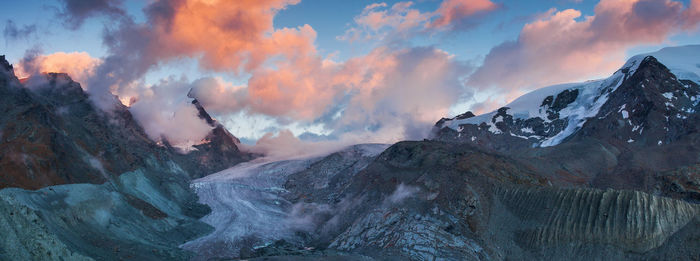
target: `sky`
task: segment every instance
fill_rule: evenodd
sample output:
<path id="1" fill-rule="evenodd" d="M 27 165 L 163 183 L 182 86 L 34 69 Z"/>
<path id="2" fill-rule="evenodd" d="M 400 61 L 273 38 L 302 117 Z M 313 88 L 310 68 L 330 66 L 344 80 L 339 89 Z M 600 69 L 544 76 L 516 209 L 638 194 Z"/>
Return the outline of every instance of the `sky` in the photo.
<path id="1" fill-rule="evenodd" d="M 252 149 L 291 147 L 320 149 L 337 145 L 370 142 L 386 143 L 427 138 L 432 125 L 442 117 L 450 117 L 470 110 L 479 113 L 489 112 L 529 91 L 554 84 L 589 80 L 609 76 L 631 56 L 665 47 L 700 43 L 700 0 L 546 0 L 524 1 L 488 0 L 417 0 L 411 1 L 311 0 L 25 0 L 4 2 L 0 14 L 3 31 L 0 52 L 13 64 L 19 77 L 27 77 L 45 72 L 66 72 L 84 88 L 98 107 L 109 112 L 120 103 L 127 106 L 154 141 L 164 138 L 185 148 L 200 141 L 210 129 L 197 115 L 190 103 L 192 98 L 198 99 L 209 112 Z"/>

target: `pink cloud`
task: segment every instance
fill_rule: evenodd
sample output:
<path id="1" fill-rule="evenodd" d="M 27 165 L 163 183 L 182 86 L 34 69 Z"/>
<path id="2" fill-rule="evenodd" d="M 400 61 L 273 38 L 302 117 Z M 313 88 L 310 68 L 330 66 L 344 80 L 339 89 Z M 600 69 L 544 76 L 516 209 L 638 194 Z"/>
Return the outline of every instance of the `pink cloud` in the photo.
<path id="1" fill-rule="evenodd" d="M 327 125 L 333 129 L 341 129 L 370 126 L 389 127 L 396 137 L 410 136 L 416 138 L 421 136 L 420 130 L 428 130 L 435 120 L 446 114 L 449 108 L 465 91 L 460 79 L 470 71 L 470 67 L 453 59 L 448 53 L 434 48 L 411 48 L 394 50 L 383 48 L 378 48 L 366 55 L 350 59 L 342 64 L 316 56 L 295 59 L 278 63 L 276 68 L 256 71 L 252 76 L 246 89 L 240 88 L 223 91 L 212 85 L 196 87 L 192 92 L 207 107 L 229 109 L 228 113 L 233 113 L 241 110 L 304 122 L 314 122 L 335 108 L 343 111 L 332 121 L 325 119 Z M 221 97 L 231 97 L 224 99 L 211 99 L 204 96 L 213 94 L 211 90 L 217 90 Z"/>
<path id="2" fill-rule="evenodd" d="M 331 130 L 381 132 L 385 140 L 395 140 L 402 137 L 421 138 L 435 121 L 446 114 L 450 106 L 465 92 L 461 78 L 472 69 L 445 52 L 435 48 L 376 48 L 371 53 L 340 62 L 322 56 L 315 46 L 316 32 L 309 24 L 293 28 L 274 28 L 273 21 L 277 12 L 300 1 L 290 0 L 242 1 L 238 0 L 200 0 L 168 1 L 160 0 L 146 7 L 147 22 L 124 21 L 116 30 L 106 32 L 105 43 L 109 49 L 109 54 L 89 82 L 100 87 L 90 92 L 98 104 L 110 104 L 111 93 L 120 94 L 145 125 L 150 136 L 155 139 L 165 136 L 174 143 L 188 144 L 198 140 L 205 131 L 186 102 L 167 104 L 167 100 L 183 101 L 187 92 L 185 85 L 194 89 L 189 93 L 210 110 L 219 114 L 235 114 L 240 112 L 267 115 L 286 122 L 293 121 L 304 123 L 319 122 Z M 188 84 L 178 81 L 168 80 L 156 86 L 146 87 L 138 83 L 145 73 L 161 64 L 176 61 L 181 58 L 196 59 L 203 70 L 209 72 L 244 73 L 251 76 L 245 86 L 237 86 L 215 78 L 204 78 Z M 369 28 L 404 28 L 425 27 L 429 17 L 411 8 L 411 2 L 396 3 L 388 9 L 382 4 L 366 7 L 367 18 L 357 19 Z M 171 122 L 195 126 L 183 136 L 168 132 L 173 129 Z M 162 110 L 154 109 L 151 105 L 163 106 Z"/>
<path id="3" fill-rule="evenodd" d="M 155 34 L 157 41 L 151 42 L 153 51 L 157 51 L 165 59 L 183 56 L 197 57 L 201 56 L 200 61 L 203 68 L 221 71 L 235 71 L 239 69 L 253 70 L 259 67 L 266 59 L 276 55 L 293 55 L 298 52 L 307 52 L 314 49 L 315 31 L 307 25 L 296 28 L 287 28 L 277 29 L 273 28 L 273 19 L 276 13 L 287 6 L 297 4 L 300 0 L 276 0 L 254 1 L 222 0 L 188 0 L 181 4 L 172 4 L 173 14 L 169 20 L 153 20 L 154 24 L 151 32 Z"/>
<path id="4" fill-rule="evenodd" d="M 437 17 L 431 23 L 426 26 L 430 28 L 442 28 L 460 23 L 466 18 L 470 17 L 477 14 L 496 10 L 499 6 L 488 0 L 444 0 L 435 12 Z"/>
<path id="5" fill-rule="evenodd" d="M 683 13 L 684 17 L 683 20 L 685 21 L 685 25 L 686 29 L 691 30 L 696 29 L 698 24 L 700 23 L 700 0 L 691 0 L 690 4 L 687 10 Z"/>
<path id="6" fill-rule="evenodd" d="M 88 78 L 94 75 L 95 69 L 101 62 L 100 59 L 91 57 L 87 52 L 75 52 L 69 53 L 61 52 L 58 52 L 46 55 L 39 55 L 30 59 L 21 61 L 14 70 L 19 79 L 28 77 L 32 74 L 41 73 L 67 73 L 75 81 L 81 83 L 84 90 L 88 87 L 84 84 Z"/>
<path id="7" fill-rule="evenodd" d="M 398 2 L 388 9 L 386 3 L 377 3 L 366 6 L 363 10 L 362 13 L 354 18 L 355 26 L 347 30 L 344 35 L 337 38 L 340 40 L 355 41 L 360 40 L 377 39 L 381 39 L 385 37 L 389 34 L 402 34 L 407 32 L 412 29 L 418 28 L 428 22 L 431 16 L 429 13 L 423 13 L 416 9 L 411 8 L 413 2 Z"/>
<path id="8" fill-rule="evenodd" d="M 461 29 L 465 27 L 464 22 L 478 15 L 492 11 L 499 7 L 489 0 L 444 0 L 435 12 L 422 12 L 416 9 L 412 8 L 414 2 L 399 2 L 388 8 L 386 3 L 376 3 L 366 6 L 360 14 L 354 18 L 355 25 L 347 30 L 344 35 L 338 37 L 339 40 L 355 41 L 359 40 L 382 39 L 389 35 L 396 36 L 405 36 L 414 31 L 422 29 Z"/>
<path id="9" fill-rule="evenodd" d="M 317 33 L 308 25 L 295 28 L 273 28 L 273 19 L 277 12 L 300 1 L 298 0 L 266 0 L 256 1 L 224 0 L 193 0 L 173 1 L 159 0 L 152 3 L 145 10 L 148 20 L 141 24 L 128 19 L 122 20 L 120 26 L 113 30 L 107 31 L 104 41 L 109 50 L 109 54 L 88 83 L 96 88 L 92 92 L 92 98 L 102 109 L 109 110 L 113 105 L 112 93 L 119 94 L 129 92 L 129 88 L 149 71 L 157 66 L 182 58 L 192 58 L 197 60 L 201 68 L 209 71 L 228 72 L 236 74 L 258 70 L 268 61 L 274 59 L 293 59 L 297 56 L 315 51 L 314 41 Z"/>
<path id="10" fill-rule="evenodd" d="M 506 90 L 520 91 L 553 84 L 588 79 L 612 73 L 624 63 L 625 51 L 631 47 L 643 44 L 658 44 L 664 42 L 669 36 L 682 31 L 686 28 L 697 26 L 698 20 L 693 20 L 698 16 L 693 13 L 698 1 L 694 0 L 689 8 L 684 8 L 682 2 L 667 0 L 627 0 L 623 1 L 603 0 L 595 7 L 593 16 L 582 17 L 581 11 L 571 9 L 555 12 L 548 16 L 525 25 L 517 40 L 503 43 L 493 48 L 486 57 L 483 64 L 469 79 L 467 85 L 484 89 L 494 87 Z"/>

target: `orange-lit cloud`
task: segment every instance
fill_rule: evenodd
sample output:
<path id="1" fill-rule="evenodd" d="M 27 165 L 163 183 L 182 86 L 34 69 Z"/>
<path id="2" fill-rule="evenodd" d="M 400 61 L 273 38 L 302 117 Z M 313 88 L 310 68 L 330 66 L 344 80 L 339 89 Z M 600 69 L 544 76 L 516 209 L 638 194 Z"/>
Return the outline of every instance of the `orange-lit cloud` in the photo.
<path id="1" fill-rule="evenodd" d="M 697 14 L 694 10 L 698 4 L 697 0 L 693 1 L 690 8 L 684 8 L 683 4 L 677 1 L 665 0 L 602 0 L 594 9 L 596 15 L 583 17 L 581 11 L 570 9 L 551 13 L 551 15 L 525 25 L 517 40 L 503 43 L 493 48 L 486 57 L 483 65 L 469 78 L 468 85 L 484 89 L 491 88 L 520 91 L 552 84 L 588 79 L 610 74 L 624 64 L 625 52 L 628 48 L 642 44 L 658 44 L 667 40 L 669 36 L 686 28 L 698 26 Z"/>
<path id="2" fill-rule="evenodd" d="M 685 28 L 689 30 L 691 30 L 696 29 L 698 25 L 700 22 L 700 0 L 691 0 L 690 4 L 688 8 L 684 13 Z"/>
<path id="3" fill-rule="evenodd" d="M 431 14 L 427 13 L 423 13 L 416 9 L 411 8 L 413 2 L 400 2 L 387 9 L 387 3 L 377 3 L 366 6 L 363 10 L 362 13 L 354 18 L 355 26 L 347 30 L 343 36 L 338 37 L 339 40 L 344 40 L 352 42 L 359 40 L 367 40 L 375 38 L 379 39 L 383 38 L 388 34 L 402 34 L 412 29 L 417 28 L 425 24 L 430 19 Z"/>
<path id="4" fill-rule="evenodd" d="M 197 60 L 201 68 L 218 72 L 247 73 L 260 69 L 267 62 L 274 59 L 293 59 L 297 56 L 315 51 L 314 41 L 317 33 L 308 25 L 295 28 L 273 28 L 273 19 L 276 13 L 289 5 L 297 4 L 300 0 L 190 0 L 174 1 L 160 0 L 155 1 L 144 9 L 147 15 L 147 22 L 139 23 L 128 19 L 122 20 L 119 26 L 108 30 L 105 35 L 104 41 L 108 49 L 108 55 L 89 83 L 95 87 L 93 98 L 102 109 L 109 109 L 112 102 L 109 96 L 113 93 L 119 94 L 125 92 L 136 81 L 140 80 L 146 73 L 162 64 L 182 58 L 192 58 Z"/>
<path id="5" fill-rule="evenodd" d="M 188 0 L 182 4 L 174 6 L 173 16 L 168 23 L 158 24 L 157 33 L 165 50 L 165 55 L 172 56 L 186 55 L 193 56 L 201 55 L 201 63 L 205 68 L 226 71 L 240 69 L 252 70 L 256 68 L 272 56 L 279 55 L 292 56 L 298 52 L 307 52 L 314 49 L 315 32 L 309 25 L 296 28 L 284 28 L 277 30 L 273 28 L 273 19 L 275 14 L 286 6 L 296 4 L 300 0 L 275 0 L 253 1 L 227 0 Z"/>
<path id="6" fill-rule="evenodd" d="M 457 25 L 463 22 L 464 19 L 480 13 L 492 11 L 498 8 L 498 6 L 489 0 L 444 0 L 436 11 L 437 18 L 428 25 L 428 27 L 437 28 Z"/>
<path id="7" fill-rule="evenodd" d="M 405 37 L 411 32 L 416 30 L 429 29 L 449 30 L 456 29 L 465 29 L 472 25 L 476 24 L 475 17 L 481 14 L 487 13 L 496 10 L 499 6 L 488 0 L 444 0 L 435 12 L 425 12 L 412 8 L 414 2 L 400 2 L 396 3 L 389 8 L 386 3 L 376 3 L 366 6 L 360 14 L 354 18 L 355 25 L 347 30 L 344 35 L 337 37 L 340 40 L 344 40 L 352 42 L 358 40 L 383 39 L 388 35 Z"/>
<path id="8" fill-rule="evenodd" d="M 26 60 L 22 61 L 16 66 L 15 71 L 16 75 L 20 78 L 24 78 L 28 77 L 32 74 L 41 73 L 49 73 L 53 72 L 62 73 L 66 73 L 75 81 L 79 82 L 84 89 L 86 88 L 85 84 L 86 80 L 94 74 L 94 70 L 101 63 L 100 59 L 94 58 L 85 52 L 74 52 L 70 53 L 58 52 L 47 55 L 39 55 L 30 60 Z"/>
<path id="9" fill-rule="evenodd" d="M 229 85 L 228 90 L 220 83 L 205 85 L 197 85 L 192 92 L 206 107 L 230 109 L 229 113 L 244 109 L 250 112 L 285 118 L 305 122 L 322 121 L 333 129 L 362 128 L 375 125 L 378 129 L 391 128 L 395 135 L 419 138 L 423 129 L 427 132 L 436 119 L 446 115 L 449 108 L 465 91 L 460 79 L 470 71 L 470 67 L 454 59 L 446 52 L 432 48 L 411 48 L 396 50 L 381 47 L 364 56 L 354 58 L 342 63 L 335 62 L 315 56 L 278 63 L 275 69 L 260 70 L 253 74 L 246 89 Z M 211 99 L 204 96 L 219 93 L 228 99 Z M 334 110 L 338 110 L 338 115 L 328 115 Z"/>

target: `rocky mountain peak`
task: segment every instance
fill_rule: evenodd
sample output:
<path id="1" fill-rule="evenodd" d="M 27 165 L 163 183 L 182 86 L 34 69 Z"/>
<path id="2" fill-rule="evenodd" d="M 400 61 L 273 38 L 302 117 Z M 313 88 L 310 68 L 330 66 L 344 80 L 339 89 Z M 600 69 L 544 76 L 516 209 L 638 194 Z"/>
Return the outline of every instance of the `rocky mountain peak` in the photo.
<path id="1" fill-rule="evenodd" d="M 698 103 L 700 99 L 700 85 L 691 80 L 680 80 L 667 67 L 652 56 L 647 56 L 641 62 L 635 73 L 625 80 L 615 92 L 611 93 L 608 102 L 602 106 L 598 114 L 594 119 L 586 123 L 576 137 L 594 137 L 605 140 L 613 139 L 639 146 L 654 146 L 670 143 L 684 135 L 696 131 Z"/>
<path id="2" fill-rule="evenodd" d="M 660 129 L 669 133 L 669 137 L 654 135 L 656 145 L 678 138 L 676 133 L 695 129 L 687 119 L 697 111 L 697 102 L 698 82 L 694 81 L 693 68 L 679 67 L 677 53 L 672 50 L 665 49 L 657 53 L 632 57 L 627 63 L 611 76 L 605 79 L 573 84 L 564 84 L 542 88 L 522 96 L 511 103 L 490 113 L 464 118 L 443 118 L 435 124 L 434 139 L 446 141 L 471 143 L 489 149 L 504 151 L 553 146 L 574 138 L 593 137 L 604 139 L 610 138 L 606 133 L 615 133 L 616 137 L 630 143 L 640 139 L 645 125 L 658 125 Z M 607 123 L 606 127 L 595 131 L 590 128 L 606 117 L 617 115 L 615 121 L 626 124 L 637 133 L 637 138 L 609 129 L 618 124 Z M 688 79 L 679 79 L 676 74 L 682 75 Z M 670 66 L 663 64 L 660 60 L 669 62 Z M 648 120 L 650 111 L 655 111 Z M 636 119 L 643 116 L 646 120 Z M 663 59 L 657 59 L 654 55 L 657 55 Z M 656 123 L 641 123 L 648 121 Z"/>
<path id="3" fill-rule="evenodd" d="M 5 71 L 13 71 L 13 66 L 6 60 L 5 55 L 0 55 L 0 68 Z"/>
<path id="4" fill-rule="evenodd" d="M 211 116 L 197 99 L 193 99 L 192 103 L 198 111 L 199 118 L 203 119 L 213 128 L 200 144 L 194 145 L 194 150 L 183 153 L 177 152 L 175 156 L 181 164 L 181 165 L 194 179 L 226 169 L 238 163 L 251 160 L 259 155 L 241 151 L 238 147 L 241 141 L 232 134 L 220 123 Z"/>

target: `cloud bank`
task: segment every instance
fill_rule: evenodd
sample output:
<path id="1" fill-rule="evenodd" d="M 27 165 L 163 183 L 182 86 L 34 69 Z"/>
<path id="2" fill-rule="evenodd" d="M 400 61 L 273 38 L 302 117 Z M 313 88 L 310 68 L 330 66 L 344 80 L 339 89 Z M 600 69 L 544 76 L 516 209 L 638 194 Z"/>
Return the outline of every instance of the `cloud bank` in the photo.
<path id="1" fill-rule="evenodd" d="M 515 98 L 522 90 L 610 73 L 622 64 L 626 50 L 637 45 L 663 43 L 671 35 L 695 29 L 700 21 L 700 0 L 692 0 L 687 7 L 677 0 L 602 0 L 595 8 L 593 16 L 584 16 L 578 9 L 550 10 L 524 26 L 517 39 L 505 42 L 491 49 L 481 66 L 477 67 L 434 46 L 412 46 L 409 41 L 383 41 L 396 37 L 412 37 L 416 32 L 449 33 L 468 29 L 478 24 L 485 15 L 499 9 L 503 5 L 487 0 L 444 0 L 434 11 L 420 11 L 410 2 L 370 4 L 363 9 L 340 39 L 349 41 L 379 39 L 379 43 L 368 53 L 341 61 L 322 55 L 316 45 L 317 31 L 308 24 L 291 27 L 274 27 L 274 18 L 280 11 L 297 4 L 300 0 L 271 0 L 251 1 L 229 0 L 154 0 L 144 8 L 145 22 L 136 22 L 122 10 L 122 0 L 103 0 L 91 2 L 61 0 L 68 28 L 75 29 L 91 16 L 119 17 L 116 24 L 105 28 L 103 41 L 107 49 L 107 55 L 91 66 L 84 77 L 93 101 L 107 112 L 120 101 L 128 105 L 153 139 L 164 137 L 173 143 L 192 144 L 208 130 L 196 115 L 186 95 L 197 99 L 212 113 L 218 115 L 262 115 L 276 120 L 280 126 L 295 124 L 320 126 L 327 131 L 323 135 L 306 134 L 301 136 L 329 141 L 318 145 L 318 149 L 332 145 L 372 141 L 386 142 L 424 138 L 436 120 L 446 115 L 453 104 L 472 97 L 475 92 L 500 90 L 499 100 Z M 170 78 L 152 86 L 142 84 L 145 75 L 165 64 L 175 63 L 183 59 L 195 60 L 205 76 L 190 82 L 186 79 Z M 257 149 L 268 151 L 293 148 L 281 154 L 294 154 L 309 146 L 289 132 L 277 130 L 278 134 L 269 134 L 260 139 Z M 234 84 L 206 74 L 222 74 L 248 78 L 244 83 Z M 494 100 L 487 100 L 473 106 L 483 111 L 499 104 Z M 178 126 L 193 126 L 178 133 L 169 133 Z M 84 66 L 76 66 L 65 70 L 79 70 Z"/>
<path id="2" fill-rule="evenodd" d="M 68 53 L 62 52 L 58 52 L 46 55 L 39 54 L 37 49 L 32 52 L 29 52 L 21 62 L 15 67 L 15 74 L 20 78 L 25 78 L 38 73 L 48 73 L 57 72 L 66 73 L 75 81 L 80 83 L 83 89 L 88 88 L 84 84 L 89 78 L 93 76 L 95 72 L 95 68 L 101 64 L 101 59 L 91 57 L 87 52 L 74 52 Z"/>
<path id="3" fill-rule="evenodd" d="M 551 12 L 546 16 L 525 25 L 516 40 L 505 42 L 493 48 L 485 58 L 482 66 L 469 78 L 468 85 L 482 89 L 499 88 L 508 91 L 514 91 L 528 89 L 575 80 L 584 80 L 613 72 L 624 63 L 625 53 L 628 48 L 645 44 L 660 44 L 667 40 L 670 35 L 695 28 L 700 20 L 699 0 L 692 0 L 689 7 L 685 8 L 681 2 L 668 0 L 602 0 L 595 6 L 594 15 L 583 17 L 580 11 L 572 9 Z"/>
<path id="4" fill-rule="evenodd" d="M 410 1 L 394 3 L 389 9 L 387 3 L 375 3 L 366 6 L 360 14 L 354 18 L 354 25 L 345 31 L 344 35 L 337 37 L 337 39 L 351 42 L 364 40 L 392 38 L 406 38 L 417 31 L 424 32 L 464 30 L 475 26 L 483 15 L 498 9 L 499 5 L 487 0 L 444 0 L 436 11 L 430 12 L 423 12 L 412 7 L 414 3 Z"/>

